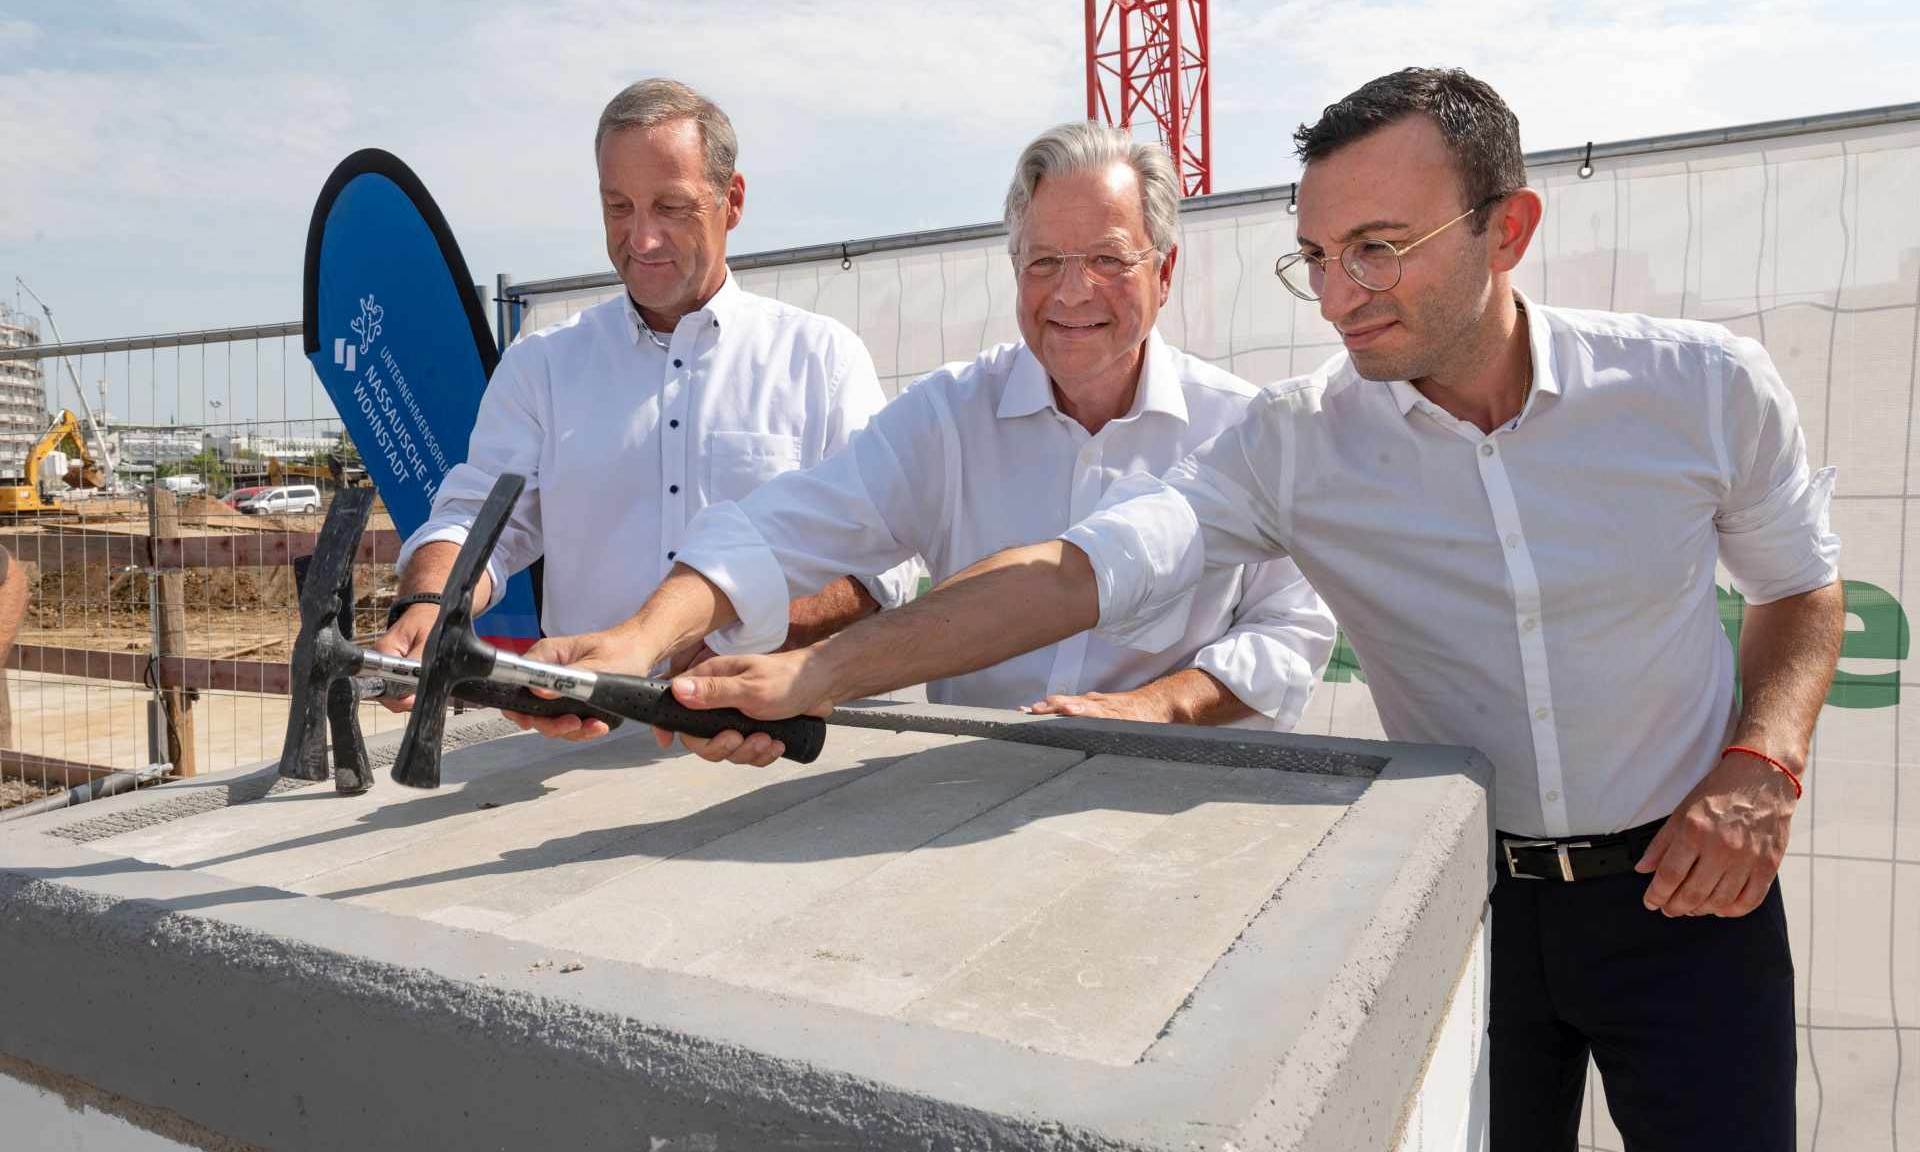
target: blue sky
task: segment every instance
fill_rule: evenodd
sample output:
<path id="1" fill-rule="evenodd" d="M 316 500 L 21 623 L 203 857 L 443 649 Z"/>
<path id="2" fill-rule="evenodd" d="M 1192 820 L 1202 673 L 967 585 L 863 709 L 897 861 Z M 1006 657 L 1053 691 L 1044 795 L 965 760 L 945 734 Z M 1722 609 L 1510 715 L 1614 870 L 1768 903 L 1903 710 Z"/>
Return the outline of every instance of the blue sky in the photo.
<path id="1" fill-rule="evenodd" d="M 67 340 L 295 319 L 303 238 L 315 193 L 336 160 L 360 146 L 386 146 L 414 166 L 446 211 L 477 278 L 505 270 L 522 279 L 601 269 L 590 140 L 599 106 L 626 81 L 650 74 L 676 75 L 710 92 L 737 121 L 750 193 L 737 253 L 992 219 L 1017 147 L 1042 126 L 1083 114 L 1082 0 L 816 0 L 804 5 L 718 0 L 698 4 L 553 0 L 531 5 L 343 2 L 321 5 L 0 0 L 0 296 L 11 302 L 17 274 L 53 304 Z M 1371 75 L 1411 63 L 1461 64 L 1496 84 L 1517 110 L 1529 150 L 1920 100 L 1910 55 L 1920 36 L 1915 6 L 1888 2 L 1711 4 L 1482 2 L 1466 4 L 1213 0 L 1216 191 L 1291 180 L 1288 134 L 1298 122 Z"/>

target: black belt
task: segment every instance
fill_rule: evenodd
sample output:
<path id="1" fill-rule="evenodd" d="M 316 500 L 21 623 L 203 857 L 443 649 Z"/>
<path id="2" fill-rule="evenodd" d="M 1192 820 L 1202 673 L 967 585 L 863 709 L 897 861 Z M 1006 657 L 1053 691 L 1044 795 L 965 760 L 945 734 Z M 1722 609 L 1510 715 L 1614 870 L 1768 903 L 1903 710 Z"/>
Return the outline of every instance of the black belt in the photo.
<path id="1" fill-rule="evenodd" d="M 1516 878 L 1573 882 L 1622 874 L 1632 871 L 1664 823 L 1663 819 L 1621 832 L 1603 835 L 1545 839 L 1528 839 L 1496 831 L 1497 846 L 1506 875 Z"/>

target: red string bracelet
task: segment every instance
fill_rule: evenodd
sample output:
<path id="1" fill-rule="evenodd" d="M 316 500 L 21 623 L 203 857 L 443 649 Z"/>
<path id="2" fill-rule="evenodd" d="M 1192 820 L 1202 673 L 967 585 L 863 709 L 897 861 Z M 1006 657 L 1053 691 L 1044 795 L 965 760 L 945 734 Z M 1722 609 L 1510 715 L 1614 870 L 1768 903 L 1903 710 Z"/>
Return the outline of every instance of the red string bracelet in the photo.
<path id="1" fill-rule="evenodd" d="M 1731 745 L 1724 749 L 1722 754 L 1723 758 L 1730 753 L 1742 753 L 1767 763 L 1785 775 L 1794 787 L 1796 799 L 1803 795 L 1803 787 L 1800 779 L 1789 767 L 1780 761 L 1754 748 L 1740 745 Z"/>

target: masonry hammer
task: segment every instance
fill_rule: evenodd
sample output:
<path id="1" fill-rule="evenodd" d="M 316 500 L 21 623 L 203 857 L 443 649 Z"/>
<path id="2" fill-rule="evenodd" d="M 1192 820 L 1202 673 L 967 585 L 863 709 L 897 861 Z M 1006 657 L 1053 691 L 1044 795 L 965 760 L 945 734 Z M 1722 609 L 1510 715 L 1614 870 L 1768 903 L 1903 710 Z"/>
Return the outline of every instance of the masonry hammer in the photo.
<path id="1" fill-rule="evenodd" d="M 412 692 L 420 679 L 420 662 L 370 651 L 353 644 L 353 564 L 375 494 L 372 488 L 342 489 L 335 498 L 303 571 L 297 561 L 301 625 L 294 649 L 290 715 L 279 768 L 280 776 L 309 780 L 326 780 L 328 735 L 332 734 L 332 773 L 338 791 L 351 794 L 366 790 L 373 781 L 358 720 L 357 703 L 387 694 Z M 546 715 L 569 713 L 597 718 L 614 727 L 621 717 L 578 701 L 545 699 L 520 688 L 477 681 L 460 684 L 453 694 L 468 704 Z"/>
<path id="2" fill-rule="evenodd" d="M 413 707 L 391 776 L 402 785 L 426 788 L 438 787 L 446 702 L 450 694 L 473 681 L 549 690 L 565 699 L 546 703 L 571 703 L 577 712 L 580 704 L 674 732 L 709 737 L 730 729 L 745 734 L 763 732 L 784 745 L 784 757 L 806 764 L 818 757 L 825 740 L 825 723 L 815 716 L 764 722 L 733 709 L 696 710 L 677 703 L 666 680 L 603 673 L 542 663 L 495 649 L 474 634 L 471 596 L 526 481 L 522 476 L 506 472 L 499 477 L 475 519 L 447 578 L 439 615 L 426 643 Z"/>

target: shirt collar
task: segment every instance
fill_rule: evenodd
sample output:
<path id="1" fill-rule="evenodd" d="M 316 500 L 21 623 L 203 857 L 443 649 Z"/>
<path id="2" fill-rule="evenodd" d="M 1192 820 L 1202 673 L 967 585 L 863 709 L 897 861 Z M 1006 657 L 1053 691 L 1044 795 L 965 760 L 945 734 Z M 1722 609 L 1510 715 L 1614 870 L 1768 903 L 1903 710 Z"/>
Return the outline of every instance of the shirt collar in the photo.
<path id="1" fill-rule="evenodd" d="M 1155 330 L 1150 330 L 1146 341 L 1143 368 L 1133 403 L 1124 419 L 1130 419 L 1146 412 L 1159 412 L 1186 424 L 1189 417 L 1185 396 L 1173 360 L 1173 353 Z M 1000 418 L 1022 417 L 1050 408 L 1058 411 L 1051 382 L 1047 373 L 1029 347 L 1022 342 L 1004 388 L 997 414 Z"/>
<path id="2" fill-rule="evenodd" d="M 1534 394 L 1560 395 L 1562 388 L 1554 373 L 1550 325 L 1543 308 L 1515 289 L 1514 294 L 1520 321 L 1526 327 L 1532 371 L 1532 389 L 1521 411 L 1522 418 L 1531 407 Z M 1402 415 L 1407 415 L 1427 400 L 1408 380 L 1389 381 L 1388 388 Z M 1351 359 L 1347 364 L 1351 371 Z"/>
<path id="3" fill-rule="evenodd" d="M 716 329 L 725 327 L 737 318 L 745 302 L 745 293 L 738 285 L 729 268 L 721 286 L 702 308 L 683 317 L 682 321 L 698 318 Z M 641 330 L 645 323 L 631 297 L 623 292 L 629 324 L 629 337 L 637 344 L 647 339 Z M 672 333 L 661 333 L 671 340 Z"/>

